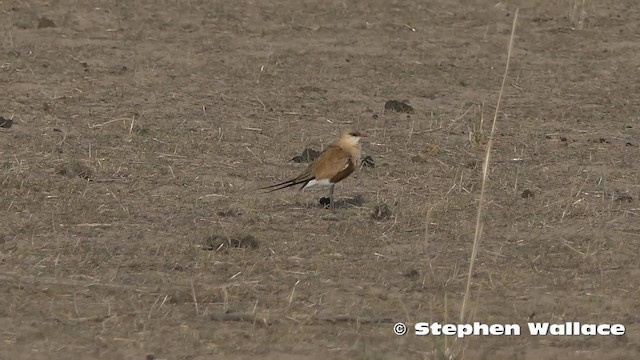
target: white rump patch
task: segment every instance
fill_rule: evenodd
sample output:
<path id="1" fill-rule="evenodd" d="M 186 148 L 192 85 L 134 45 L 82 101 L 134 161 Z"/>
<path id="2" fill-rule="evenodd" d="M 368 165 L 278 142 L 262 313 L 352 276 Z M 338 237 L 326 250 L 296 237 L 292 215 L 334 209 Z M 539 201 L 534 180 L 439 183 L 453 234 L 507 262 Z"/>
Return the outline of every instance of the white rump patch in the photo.
<path id="1" fill-rule="evenodd" d="M 310 181 L 309 182 L 304 188 L 305 189 L 312 186 L 317 185 L 326 186 L 330 186 L 331 184 L 329 180 L 329 179 L 318 180 L 314 179 Z"/>

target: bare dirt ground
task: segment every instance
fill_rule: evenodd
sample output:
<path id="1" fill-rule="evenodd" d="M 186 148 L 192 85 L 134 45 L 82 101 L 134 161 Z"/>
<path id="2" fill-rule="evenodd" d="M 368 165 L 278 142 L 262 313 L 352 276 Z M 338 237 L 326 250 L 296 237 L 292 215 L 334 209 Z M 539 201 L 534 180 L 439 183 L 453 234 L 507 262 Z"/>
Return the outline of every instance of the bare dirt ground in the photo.
<path id="1" fill-rule="evenodd" d="M 0 130 L 0 357 L 6 359 L 328 359 L 636 359 L 640 353 L 640 223 L 639 219 L 640 15 L 635 1 L 526 1 L 201 1 L 117 1 L 26 0 L 0 2 L 1 49 L 0 54 L 0 115 L 14 123 Z M 513 55 L 493 149 L 482 243 L 473 277 L 470 319 L 490 323 L 562 322 L 623 323 L 628 332 L 622 337 L 469 337 L 464 342 L 432 336 L 392 335 L 393 322 L 458 321 L 471 253 L 484 150 L 505 65 L 507 45 L 515 7 L 521 7 Z M 307 166 L 289 160 L 306 148 L 322 149 L 348 126 L 370 135 L 362 150 L 375 161 L 336 187 L 336 196 L 344 203 L 335 215 L 317 204 L 322 191 L 282 191 L 263 196 L 255 189 L 293 176 Z M 414 113 L 384 111 L 385 101 L 408 100 Z M 387 205 L 391 216 L 371 217 L 376 207 Z"/>

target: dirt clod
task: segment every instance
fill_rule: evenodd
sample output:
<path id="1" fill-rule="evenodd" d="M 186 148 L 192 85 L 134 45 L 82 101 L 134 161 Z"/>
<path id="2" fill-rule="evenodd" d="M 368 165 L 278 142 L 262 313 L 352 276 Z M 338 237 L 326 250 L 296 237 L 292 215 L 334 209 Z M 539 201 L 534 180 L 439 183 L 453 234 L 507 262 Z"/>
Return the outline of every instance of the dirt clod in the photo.
<path id="1" fill-rule="evenodd" d="M 630 203 L 633 201 L 633 197 L 630 195 L 628 191 L 617 191 L 615 196 L 615 200 L 618 202 L 626 202 Z"/>
<path id="2" fill-rule="evenodd" d="M 217 214 L 218 216 L 223 217 L 236 217 L 242 215 L 242 213 L 240 210 L 231 208 L 230 209 L 222 210 L 218 211 Z"/>
<path id="3" fill-rule="evenodd" d="M 305 148 L 307 149 L 304 149 L 301 155 L 294 156 L 291 160 L 292 161 L 298 163 L 307 163 L 312 162 L 320 155 L 321 151 L 316 150 L 309 148 Z"/>
<path id="4" fill-rule="evenodd" d="M 534 198 L 534 194 L 531 190 L 527 189 L 526 189 L 521 193 L 521 197 L 526 199 L 530 198 Z"/>
<path id="5" fill-rule="evenodd" d="M 331 202 L 329 197 L 322 197 L 319 199 L 319 203 L 321 207 L 323 207 L 328 208 Z"/>
<path id="6" fill-rule="evenodd" d="M 11 127 L 13 124 L 13 120 L 9 119 L 5 119 L 4 117 L 0 116 L 0 128 L 7 128 L 5 129 L 11 128 Z"/>
<path id="7" fill-rule="evenodd" d="M 361 166 L 364 167 L 375 168 L 375 164 L 373 159 L 370 155 L 366 155 L 362 158 L 361 162 Z"/>
<path id="8" fill-rule="evenodd" d="M 410 269 L 403 275 L 406 277 L 410 279 L 415 279 L 419 277 L 419 271 L 413 268 L 411 269 Z"/>
<path id="9" fill-rule="evenodd" d="M 414 108 L 405 101 L 390 100 L 386 102 L 384 107 L 386 112 L 387 111 L 392 111 L 404 113 L 412 113 L 414 112 Z"/>
<path id="10" fill-rule="evenodd" d="M 386 220 L 392 217 L 392 212 L 390 208 L 385 204 L 380 204 L 382 205 L 377 205 L 373 210 L 371 214 L 371 217 L 375 220 Z"/>
<path id="11" fill-rule="evenodd" d="M 41 17 L 38 21 L 38 29 L 45 28 L 51 28 L 56 27 L 56 25 L 53 20 L 49 19 L 45 17 Z"/>
<path id="12" fill-rule="evenodd" d="M 357 194 L 355 196 L 338 200 L 334 199 L 336 208 L 343 208 L 347 206 L 358 207 L 362 206 L 366 202 L 364 196 Z M 331 203 L 329 197 L 320 197 L 319 202 L 320 206 L 328 209 Z"/>

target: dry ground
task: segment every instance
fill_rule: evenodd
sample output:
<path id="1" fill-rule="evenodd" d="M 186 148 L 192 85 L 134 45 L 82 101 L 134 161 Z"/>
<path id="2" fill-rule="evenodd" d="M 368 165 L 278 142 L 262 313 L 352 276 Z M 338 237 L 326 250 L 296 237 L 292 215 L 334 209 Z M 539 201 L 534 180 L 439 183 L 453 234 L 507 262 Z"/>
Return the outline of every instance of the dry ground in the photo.
<path id="1" fill-rule="evenodd" d="M 294 359 L 356 358 L 362 359 L 532 359 L 635 359 L 640 353 L 640 225 L 639 217 L 640 15 L 635 1 L 464 1 L 206 1 L 0 0 L 0 115 L 15 122 L 0 133 L 0 357 L 8 359 L 243 359 L 247 358 Z M 489 323 L 521 323 L 528 321 L 624 323 L 628 333 L 621 337 L 530 337 L 469 338 L 463 343 L 436 337 L 394 336 L 391 329 L 393 322 L 458 320 L 469 265 L 484 148 L 505 63 L 507 43 L 515 7 L 520 13 L 510 75 L 499 117 L 490 173 L 483 239 L 473 280 L 472 319 Z M 292 176 L 306 166 L 288 161 L 307 147 L 320 149 L 349 126 L 370 134 L 363 151 L 376 161 L 335 188 L 339 199 L 362 198 L 333 214 L 317 205 L 321 192 L 284 191 L 262 196 L 255 189 Z M 206 241 L 212 236 L 237 238 L 252 235 L 259 246 L 219 247 Z M 416 110 L 411 114 L 383 111 L 386 100 L 407 100 Z M 393 212 L 389 218 L 372 219 L 373 208 L 385 204 Z"/>

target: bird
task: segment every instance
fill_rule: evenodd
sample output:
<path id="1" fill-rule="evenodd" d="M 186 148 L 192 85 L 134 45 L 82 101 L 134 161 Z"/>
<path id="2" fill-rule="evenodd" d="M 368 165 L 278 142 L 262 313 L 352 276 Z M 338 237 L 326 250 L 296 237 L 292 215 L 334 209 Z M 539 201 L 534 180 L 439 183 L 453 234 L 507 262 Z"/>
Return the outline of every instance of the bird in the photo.
<path id="1" fill-rule="evenodd" d="M 331 209 L 335 211 L 335 205 L 333 199 L 334 188 L 335 184 L 346 178 L 354 172 L 361 157 L 361 146 L 359 142 L 363 137 L 367 137 L 367 135 L 357 130 L 348 129 L 343 131 L 339 139 L 324 150 L 319 155 L 301 174 L 294 178 L 280 183 L 260 188 L 260 190 L 269 189 L 267 193 L 302 184 L 300 190 L 316 185 L 329 186 L 329 204 Z"/>

